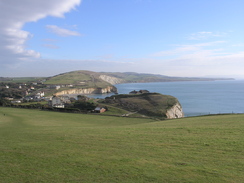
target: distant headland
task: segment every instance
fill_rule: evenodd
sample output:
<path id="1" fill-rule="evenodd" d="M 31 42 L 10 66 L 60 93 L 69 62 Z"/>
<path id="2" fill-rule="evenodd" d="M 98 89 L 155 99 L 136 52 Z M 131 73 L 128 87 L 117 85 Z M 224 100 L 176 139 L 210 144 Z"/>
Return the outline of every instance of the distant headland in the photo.
<path id="1" fill-rule="evenodd" d="M 31 96 L 42 93 L 42 95 L 49 96 L 55 95 L 76 94 L 94 94 L 113 93 L 117 93 L 117 88 L 113 85 L 124 83 L 137 83 L 160 82 L 165 82 L 188 81 L 204 81 L 227 80 L 235 80 L 232 78 L 212 78 L 190 77 L 173 77 L 162 75 L 154 74 L 150 74 L 130 72 L 97 72 L 82 70 L 58 74 L 51 77 L 0 77 L 1 88 L 10 88 L 14 89 L 12 93 L 17 93 L 23 97 L 26 96 Z"/>

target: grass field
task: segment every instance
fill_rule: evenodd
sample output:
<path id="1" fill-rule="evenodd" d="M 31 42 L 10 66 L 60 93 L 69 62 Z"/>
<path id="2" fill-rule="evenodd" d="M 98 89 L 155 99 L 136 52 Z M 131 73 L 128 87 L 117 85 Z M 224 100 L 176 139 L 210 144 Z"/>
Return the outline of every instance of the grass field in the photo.
<path id="1" fill-rule="evenodd" d="M 211 182 L 215 183 L 232 182 L 244 182 L 244 154 L 243 150 L 244 144 L 244 115 L 227 115 L 207 116 L 177 119 L 177 120 L 154 121 L 146 119 L 100 116 L 52 112 L 22 109 L 0 108 L 0 182 L 6 183 L 11 182 L 79 182 L 129 182 L 133 183 L 138 182 Z"/>

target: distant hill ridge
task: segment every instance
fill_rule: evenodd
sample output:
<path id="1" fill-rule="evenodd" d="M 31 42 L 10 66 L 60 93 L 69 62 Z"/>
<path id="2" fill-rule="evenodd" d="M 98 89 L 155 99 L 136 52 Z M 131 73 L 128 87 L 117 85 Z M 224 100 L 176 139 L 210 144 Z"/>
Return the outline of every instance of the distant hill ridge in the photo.
<path id="1" fill-rule="evenodd" d="M 123 83 L 133 83 L 154 82 L 163 82 L 184 81 L 204 81 L 225 80 L 232 80 L 232 78 L 211 78 L 189 77 L 172 77 L 163 75 L 155 74 L 136 73 L 134 72 L 97 72 L 82 70 L 78 71 L 75 71 L 64 73 L 51 77 L 49 77 L 45 83 L 46 84 L 71 84 L 78 85 L 86 87 L 103 87 L 105 86 Z"/>

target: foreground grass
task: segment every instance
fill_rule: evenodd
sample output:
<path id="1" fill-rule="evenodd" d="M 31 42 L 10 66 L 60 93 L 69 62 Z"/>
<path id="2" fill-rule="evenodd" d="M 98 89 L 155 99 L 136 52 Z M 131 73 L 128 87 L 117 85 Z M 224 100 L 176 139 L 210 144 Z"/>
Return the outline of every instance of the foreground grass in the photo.
<path id="1" fill-rule="evenodd" d="M 138 119 L 61 113 L 22 109 L 0 108 L 0 182 L 123 182 L 242 182 L 244 178 L 244 156 L 243 152 L 244 142 L 243 134 L 244 130 L 244 115 L 228 115 L 187 118 L 175 120 L 168 120 L 157 122 L 146 119 Z"/>

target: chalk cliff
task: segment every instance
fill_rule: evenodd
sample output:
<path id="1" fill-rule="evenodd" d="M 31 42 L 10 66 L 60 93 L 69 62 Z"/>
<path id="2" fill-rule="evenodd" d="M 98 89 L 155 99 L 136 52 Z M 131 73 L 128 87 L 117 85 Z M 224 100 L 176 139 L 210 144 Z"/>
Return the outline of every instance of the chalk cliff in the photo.
<path id="1" fill-rule="evenodd" d="M 144 93 L 142 94 L 127 94 L 115 95 L 108 97 L 105 98 L 104 103 L 107 103 L 113 106 L 124 109 L 128 111 L 141 114 L 147 116 L 151 116 L 165 118 L 170 119 L 175 118 L 179 118 L 184 117 L 184 114 L 181 106 L 179 102 L 175 97 L 167 95 L 163 95 L 158 93 Z"/>
<path id="2" fill-rule="evenodd" d="M 100 75 L 99 78 L 113 85 L 116 84 L 124 83 L 126 82 L 122 79 L 110 76 L 106 75 Z"/>
<path id="3" fill-rule="evenodd" d="M 176 104 L 171 107 L 171 108 L 166 111 L 166 115 L 168 119 L 179 118 L 185 117 L 184 116 L 183 110 L 181 106 L 178 102 Z"/>
<path id="4" fill-rule="evenodd" d="M 109 86 L 105 88 L 77 88 L 71 89 L 60 91 L 54 94 L 56 95 L 59 96 L 57 95 L 61 95 L 78 94 L 101 94 L 114 92 L 115 93 L 117 92 L 117 88 L 113 86 Z"/>

